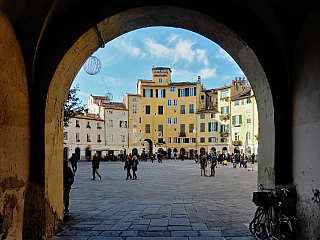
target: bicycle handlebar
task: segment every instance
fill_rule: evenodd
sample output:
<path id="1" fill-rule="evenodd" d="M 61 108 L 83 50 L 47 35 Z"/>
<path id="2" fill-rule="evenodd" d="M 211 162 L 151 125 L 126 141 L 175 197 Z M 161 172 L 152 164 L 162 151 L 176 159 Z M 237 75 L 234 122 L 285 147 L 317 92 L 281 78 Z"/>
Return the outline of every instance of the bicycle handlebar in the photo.
<path id="1" fill-rule="evenodd" d="M 262 190 L 277 191 L 277 189 L 267 188 L 263 187 L 263 186 L 261 183 L 259 189 Z M 282 191 L 285 195 L 286 197 L 287 195 L 290 191 L 288 190 L 289 189 L 283 188 L 279 190 Z"/>

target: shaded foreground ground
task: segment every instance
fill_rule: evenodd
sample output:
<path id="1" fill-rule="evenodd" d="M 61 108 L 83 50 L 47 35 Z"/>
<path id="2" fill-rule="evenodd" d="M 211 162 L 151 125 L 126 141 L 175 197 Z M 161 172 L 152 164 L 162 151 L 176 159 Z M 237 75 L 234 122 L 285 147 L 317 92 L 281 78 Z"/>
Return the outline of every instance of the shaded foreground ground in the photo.
<path id="1" fill-rule="evenodd" d="M 138 180 L 125 180 L 126 173 L 123 169 L 123 162 L 102 162 L 99 170 L 103 180 L 91 181 L 92 175 L 91 162 L 79 162 L 70 198 L 70 211 L 63 224 L 64 229 L 51 240 L 70 239 L 88 240 L 115 239 L 135 240 L 160 239 L 185 240 L 220 239 L 254 239 L 248 229 L 248 225 L 254 214 L 256 208 L 252 201 L 252 192 L 257 189 L 257 164 L 248 164 L 248 169 L 238 168 L 234 169 L 231 165 L 225 166 L 218 165 L 215 177 L 208 177 L 200 176 L 199 164 L 189 160 L 182 161 L 164 160 L 163 163 L 140 162 L 137 173 Z"/>

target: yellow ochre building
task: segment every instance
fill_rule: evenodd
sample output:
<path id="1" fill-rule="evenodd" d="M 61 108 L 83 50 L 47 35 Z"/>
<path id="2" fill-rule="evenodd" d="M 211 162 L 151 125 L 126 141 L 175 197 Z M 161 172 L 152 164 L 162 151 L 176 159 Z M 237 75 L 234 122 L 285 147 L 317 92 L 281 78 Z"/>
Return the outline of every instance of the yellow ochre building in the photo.
<path id="1" fill-rule="evenodd" d="M 233 80 L 232 86 L 227 86 L 217 89 L 206 90 L 201 83 L 200 75 L 196 82 L 171 82 L 171 69 L 166 67 L 156 67 L 152 69 L 152 80 L 143 80 L 139 79 L 137 85 L 137 92 L 134 94 L 127 93 L 124 98 L 124 103 L 129 111 L 128 118 L 128 144 L 127 149 L 129 153 L 135 154 L 164 152 L 169 159 L 175 156 L 184 155 L 190 158 L 194 157 L 195 153 L 216 153 L 227 152 L 227 147 L 229 139 L 231 127 L 231 96 L 238 96 L 243 92 L 243 82 Z"/>

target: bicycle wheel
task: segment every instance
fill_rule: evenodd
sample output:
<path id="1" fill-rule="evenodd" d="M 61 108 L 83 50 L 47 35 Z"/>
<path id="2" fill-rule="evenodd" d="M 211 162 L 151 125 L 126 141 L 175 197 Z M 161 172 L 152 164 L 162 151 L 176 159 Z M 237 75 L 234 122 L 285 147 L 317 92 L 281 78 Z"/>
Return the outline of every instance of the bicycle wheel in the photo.
<path id="1" fill-rule="evenodd" d="M 276 229 L 274 236 L 278 239 L 290 239 L 290 238 L 292 234 L 292 226 L 291 222 L 288 217 L 284 216 L 279 219 L 279 223 Z"/>
<path id="2" fill-rule="evenodd" d="M 251 231 L 252 231 L 256 239 L 261 240 L 262 240 L 266 239 L 268 235 L 268 231 L 267 230 L 269 222 L 269 218 L 268 209 L 266 209 L 260 208 L 258 212 L 258 213 L 250 224 L 249 226 L 250 230 Z"/>
<path id="3" fill-rule="evenodd" d="M 255 234 L 255 230 L 254 230 L 256 225 L 258 224 L 260 220 L 260 216 L 262 213 L 264 209 L 262 207 L 258 207 L 255 213 L 253 220 L 250 222 L 249 227 L 250 232 L 254 235 Z"/>

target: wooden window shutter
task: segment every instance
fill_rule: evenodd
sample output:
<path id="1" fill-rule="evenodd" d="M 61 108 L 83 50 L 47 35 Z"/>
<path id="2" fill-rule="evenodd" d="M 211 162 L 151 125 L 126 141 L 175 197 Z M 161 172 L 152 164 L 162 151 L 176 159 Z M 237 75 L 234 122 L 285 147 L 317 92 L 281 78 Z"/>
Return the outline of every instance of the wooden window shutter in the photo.
<path id="1" fill-rule="evenodd" d="M 242 115 L 239 115 L 239 123 L 241 126 L 242 122 Z"/>
<path id="2" fill-rule="evenodd" d="M 232 125 L 235 125 L 235 116 L 232 116 Z"/>
<path id="3" fill-rule="evenodd" d="M 145 89 L 143 89 L 143 97 L 145 97 Z"/>
<path id="4" fill-rule="evenodd" d="M 150 97 L 153 98 L 153 89 L 150 89 Z"/>
<path id="5" fill-rule="evenodd" d="M 178 97 L 180 97 L 180 89 L 178 89 Z"/>
<path id="6" fill-rule="evenodd" d="M 156 98 L 158 98 L 158 89 L 156 89 Z"/>
<path id="7" fill-rule="evenodd" d="M 188 97 L 189 95 L 189 88 L 185 88 L 185 96 Z"/>
<path id="8" fill-rule="evenodd" d="M 211 122 L 208 122 L 208 132 L 211 132 Z"/>
<path id="9" fill-rule="evenodd" d="M 163 89 L 163 98 L 166 98 L 166 89 Z"/>

